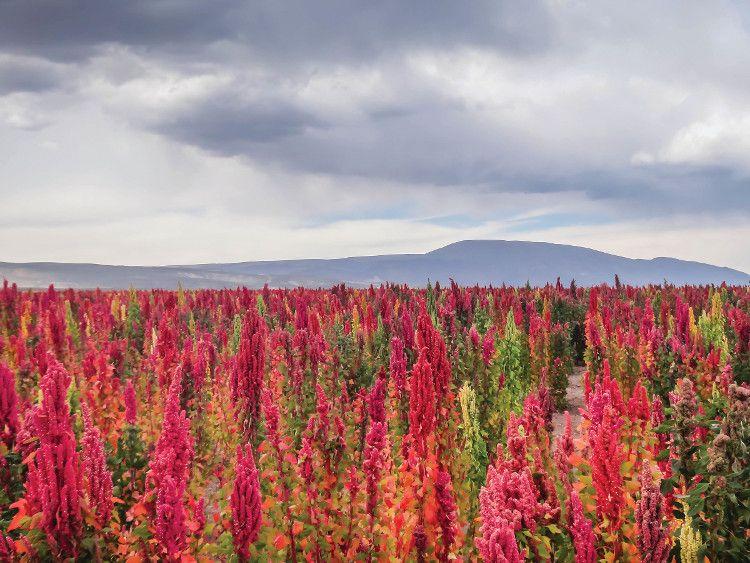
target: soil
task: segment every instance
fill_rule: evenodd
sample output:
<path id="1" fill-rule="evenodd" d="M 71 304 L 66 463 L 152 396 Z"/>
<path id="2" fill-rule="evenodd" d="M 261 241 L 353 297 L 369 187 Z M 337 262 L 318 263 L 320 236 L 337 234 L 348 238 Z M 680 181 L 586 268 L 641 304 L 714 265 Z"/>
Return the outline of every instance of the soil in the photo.
<path id="1" fill-rule="evenodd" d="M 581 421 L 580 409 L 584 407 L 584 377 L 585 367 L 580 367 L 576 366 L 570 378 L 566 394 L 567 404 L 567 410 L 570 414 L 571 420 L 571 426 L 574 433 Z M 563 434 L 565 427 L 565 420 L 564 411 L 554 413 L 552 421 L 553 425 L 553 435 L 555 438 Z"/>

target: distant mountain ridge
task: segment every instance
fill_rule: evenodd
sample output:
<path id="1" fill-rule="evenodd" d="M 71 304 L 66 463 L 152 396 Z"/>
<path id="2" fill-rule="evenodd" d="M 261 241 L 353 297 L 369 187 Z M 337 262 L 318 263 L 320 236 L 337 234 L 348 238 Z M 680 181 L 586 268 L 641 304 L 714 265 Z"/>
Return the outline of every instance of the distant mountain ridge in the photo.
<path id="1" fill-rule="evenodd" d="M 674 284 L 721 284 L 740 285 L 750 283 L 750 275 L 734 269 L 672 258 L 632 259 L 582 247 L 540 242 L 489 240 L 465 240 L 422 254 L 400 254 L 327 259 L 314 259 L 164 266 L 125 266 L 52 262 L 14 263 L 0 262 L 0 276 L 23 287 L 46 287 L 52 282 L 58 287 L 89 288 L 175 288 L 179 284 L 186 288 L 262 287 L 266 283 L 273 287 L 326 287 L 341 283 L 357 287 L 390 282 L 422 286 L 429 280 L 445 283 L 451 278 L 462 285 L 521 285 L 528 283 L 541 286 L 560 277 L 566 284 L 573 278 L 581 286 L 612 282 L 616 273 L 623 283 L 638 285 L 667 281 Z"/>

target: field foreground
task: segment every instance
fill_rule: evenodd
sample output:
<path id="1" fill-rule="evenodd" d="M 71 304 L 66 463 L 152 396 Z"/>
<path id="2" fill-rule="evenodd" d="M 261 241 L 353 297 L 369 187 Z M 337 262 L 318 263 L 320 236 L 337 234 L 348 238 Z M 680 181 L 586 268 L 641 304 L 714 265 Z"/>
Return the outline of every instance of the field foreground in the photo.
<path id="1" fill-rule="evenodd" d="M 517 561 L 744 561 L 750 551 L 750 287 L 626 286 L 515 288 L 383 286 L 369 289 L 285 290 L 21 291 L 6 282 L 0 292 L 0 560 L 77 560 L 446 561 L 452 560 Z"/>

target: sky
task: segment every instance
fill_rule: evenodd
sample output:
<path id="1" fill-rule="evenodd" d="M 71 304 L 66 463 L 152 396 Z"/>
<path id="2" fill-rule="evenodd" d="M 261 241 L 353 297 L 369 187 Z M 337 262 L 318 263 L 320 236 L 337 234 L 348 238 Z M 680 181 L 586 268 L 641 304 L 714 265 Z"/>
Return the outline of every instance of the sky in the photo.
<path id="1" fill-rule="evenodd" d="M 740 1 L 486 1 L 232 0 L 0 0 L 0 261 L 74 261 L 143 265 L 422 252 L 462 239 L 515 239 L 575 244 L 632 257 L 672 256 L 750 270 L 750 4 Z"/>

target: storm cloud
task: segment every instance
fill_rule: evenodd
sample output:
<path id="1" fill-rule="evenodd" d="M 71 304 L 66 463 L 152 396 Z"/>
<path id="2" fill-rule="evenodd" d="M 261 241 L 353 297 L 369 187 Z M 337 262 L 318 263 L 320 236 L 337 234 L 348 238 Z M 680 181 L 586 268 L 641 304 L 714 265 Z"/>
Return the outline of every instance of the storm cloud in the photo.
<path id="1" fill-rule="evenodd" d="M 67 60 L 85 58 L 100 44 L 115 43 L 173 55 L 184 49 L 191 56 L 211 58 L 210 50 L 218 44 L 231 45 L 274 61 L 354 62 L 415 48 L 450 48 L 460 46 L 486 47 L 517 54 L 529 54 L 545 49 L 554 38 L 554 22 L 542 1 L 534 0 L 521 4 L 509 1 L 482 1 L 463 3 L 422 0 L 406 3 L 390 0 L 375 4 L 362 0 L 323 0 L 317 3 L 298 0 L 284 2 L 220 0 L 208 3 L 197 0 L 136 0 L 129 2 L 110 0 L 65 1 L 47 0 L 11 0 L 2 3 L 0 29 L 0 43 L 8 50 L 19 52 L 32 51 Z"/>
<path id="2" fill-rule="evenodd" d="M 13 0 L 0 3 L 0 149 L 7 161 L 0 191 L 8 205 L 0 218 L 0 236 L 15 260 L 86 259 L 158 263 L 424 250 L 452 239 L 482 236 L 573 242 L 636 256 L 648 255 L 638 238 L 694 229 L 725 231 L 725 244 L 655 245 L 654 251 L 750 269 L 750 249 L 733 247 L 750 214 L 750 11 L 742 2 L 488 2 L 214 1 L 135 1 Z M 88 241 L 91 223 L 124 222 L 111 228 L 112 253 Z M 152 233 L 150 251 L 138 258 L 141 238 L 122 236 L 130 219 Z M 211 253 L 224 236 L 237 237 L 218 257 Z M 393 226 L 388 236 L 375 224 Z"/>

